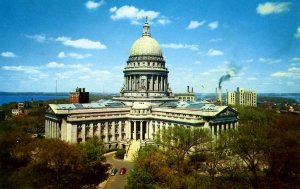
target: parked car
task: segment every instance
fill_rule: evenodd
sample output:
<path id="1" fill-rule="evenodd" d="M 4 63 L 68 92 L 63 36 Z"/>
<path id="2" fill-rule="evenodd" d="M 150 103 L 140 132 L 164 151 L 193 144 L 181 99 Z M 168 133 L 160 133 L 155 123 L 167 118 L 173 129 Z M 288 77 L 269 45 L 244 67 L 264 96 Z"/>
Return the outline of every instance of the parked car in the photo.
<path id="1" fill-rule="evenodd" d="M 124 175 L 126 172 L 126 168 L 124 167 L 122 167 L 119 172 L 120 175 Z"/>
<path id="2" fill-rule="evenodd" d="M 114 168 L 112 168 L 111 173 L 112 177 L 113 176 L 118 172 L 118 169 Z"/>

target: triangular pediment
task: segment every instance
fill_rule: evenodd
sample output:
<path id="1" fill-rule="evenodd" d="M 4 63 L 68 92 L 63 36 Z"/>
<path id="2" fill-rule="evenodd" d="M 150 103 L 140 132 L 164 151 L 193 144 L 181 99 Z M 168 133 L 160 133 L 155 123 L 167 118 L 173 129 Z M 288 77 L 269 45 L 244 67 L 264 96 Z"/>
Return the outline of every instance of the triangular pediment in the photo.
<path id="1" fill-rule="evenodd" d="M 239 113 L 235 110 L 229 107 L 226 108 L 218 114 L 216 116 L 220 117 L 229 116 L 237 116 L 238 114 Z"/>

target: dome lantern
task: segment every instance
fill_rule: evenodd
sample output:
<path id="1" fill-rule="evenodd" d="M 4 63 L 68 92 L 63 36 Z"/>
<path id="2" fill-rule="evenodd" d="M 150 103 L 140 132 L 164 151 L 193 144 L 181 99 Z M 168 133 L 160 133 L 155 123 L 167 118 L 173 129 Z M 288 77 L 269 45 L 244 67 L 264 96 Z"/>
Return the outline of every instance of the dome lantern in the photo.
<path id="1" fill-rule="evenodd" d="M 143 35 L 141 36 L 151 36 L 150 31 L 149 33 L 150 27 L 148 23 L 148 16 L 146 16 L 146 20 L 144 25 L 143 28 Z"/>

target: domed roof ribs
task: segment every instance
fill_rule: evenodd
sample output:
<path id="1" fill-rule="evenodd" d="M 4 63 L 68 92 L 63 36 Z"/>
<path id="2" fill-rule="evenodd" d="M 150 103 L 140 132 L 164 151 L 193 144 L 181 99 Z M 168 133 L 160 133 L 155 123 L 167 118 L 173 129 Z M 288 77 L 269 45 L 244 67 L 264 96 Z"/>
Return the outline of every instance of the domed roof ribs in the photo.
<path id="1" fill-rule="evenodd" d="M 146 16 L 145 25 L 144 23 L 143 30 L 143 35 L 141 36 L 151 36 L 150 32 L 149 31 L 150 27 L 148 23 L 148 16 Z"/>

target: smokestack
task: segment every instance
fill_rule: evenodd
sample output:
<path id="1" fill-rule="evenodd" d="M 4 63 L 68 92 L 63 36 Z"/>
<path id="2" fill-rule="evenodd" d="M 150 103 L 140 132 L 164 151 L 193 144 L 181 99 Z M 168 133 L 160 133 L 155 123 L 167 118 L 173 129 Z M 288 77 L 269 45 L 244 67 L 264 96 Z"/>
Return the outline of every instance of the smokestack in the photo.
<path id="1" fill-rule="evenodd" d="M 219 100 L 221 103 L 222 100 L 222 89 L 223 88 L 220 87 L 216 88 L 216 92 L 217 98 L 216 98 L 218 102 Z"/>
<path id="2" fill-rule="evenodd" d="M 218 99 L 221 103 L 222 101 L 222 87 L 220 85 L 218 93 Z"/>
<path id="3" fill-rule="evenodd" d="M 189 86 L 187 86 L 187 93 L 189 93 Z"/>
<path id="4" fill-rule="evenodd" d="M 193 93 L 193 87 L 191 90 L 191 93 Z"/>

